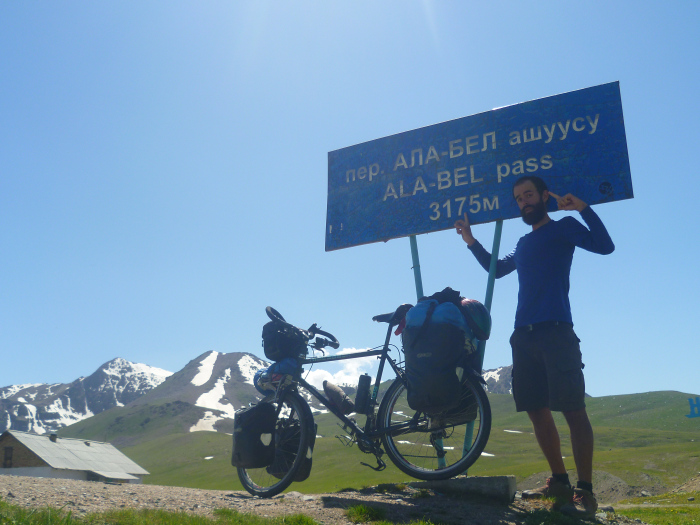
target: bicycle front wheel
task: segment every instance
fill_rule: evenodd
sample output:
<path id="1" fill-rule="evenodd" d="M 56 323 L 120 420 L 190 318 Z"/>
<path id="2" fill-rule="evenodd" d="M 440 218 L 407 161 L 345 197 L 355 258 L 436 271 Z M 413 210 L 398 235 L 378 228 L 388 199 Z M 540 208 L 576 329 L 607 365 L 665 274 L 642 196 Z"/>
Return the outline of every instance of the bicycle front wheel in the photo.
<path id="1" fill-rule="evenodd" d="M 464 473 L 480 456 L 488 440 L 491 426 L 491 410 L 487 395 L 476 377 L 469 376 L 464 379 L 460 402 L 456 408 L 431 417 L 423 413 L 414 411 L 409 407 L 406 396 L 407 390 L 402 379 L 397 378 L 388 389 L 379 408 L 378 419 L 379 430 L 383 432 L 382 439 L 386 452 L 394 464 L 405 473 L 418 479 L 429 480 L 447 479 Z"/>
<path id="2" fill-rule="evenodd" d="M 289 391 L 284 394 L 276 424 L 275 435 L 275 459 L 272 465 L 261 468 L 237 468 L 238 476 L 245 489 L 251 494 L 265 498 L 273 497 L 286 489 L 294 480 L 303 464 L 311 460 L 314 432 L 313 416 L 308 405 L 298 393 Z"/>

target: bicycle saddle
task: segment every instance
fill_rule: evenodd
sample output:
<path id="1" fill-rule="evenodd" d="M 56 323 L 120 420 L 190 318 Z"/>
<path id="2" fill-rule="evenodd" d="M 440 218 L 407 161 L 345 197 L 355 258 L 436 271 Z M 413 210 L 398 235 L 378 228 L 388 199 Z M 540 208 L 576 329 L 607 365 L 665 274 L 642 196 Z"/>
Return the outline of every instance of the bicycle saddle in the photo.
<path id="1" fill-rule="evenodd" d="M 380 322 L 384 322 L 388 323 L 392 326 L 398 325 L 404 318 L 409 309 L 414 305 L 406 303 L 399 306 L 395 311 L 390 313 L 377 315 L 373 317 L 373 321 Z"/>

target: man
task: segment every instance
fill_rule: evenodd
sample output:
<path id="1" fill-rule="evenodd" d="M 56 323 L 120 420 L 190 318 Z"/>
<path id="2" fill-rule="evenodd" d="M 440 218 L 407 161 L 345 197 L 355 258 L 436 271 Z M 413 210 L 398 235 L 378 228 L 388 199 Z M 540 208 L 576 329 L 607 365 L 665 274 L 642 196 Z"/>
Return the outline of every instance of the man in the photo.
<path id="1" fill-rule="evenodd" d="M 532 226 L 532 231 L 520 238 L 513 252 L 498 261 L 496 272 L 497 279 L 517 269 L 519 288 L 514 332 L 510 340 L 513 356 L 513 394 L 517 411 L 526 411 L 531 419 L 537 441 L 553 473 L 544 487 L 523 493 L 524 497 L 554 497 L 556 508 L 569 515 L 593 517 L 598 509 L 592 486 L 593 431 L 585 409 L 585 390 L 579 340 L 574 332 L 568 294 L 570 270 L 575 247 L 601 254 L 613 253 L 614 245 L 599 217 L 584 201 L 570 194 L 561 197 L 549 192 L 544 181 L 538 177 L 526 176 L 515 181 L 513 194 L 525 223 Z M 552 410 L 562 412 L 569 427 L 574 458 L 578 474 L 577 488 L 572 489 L 562 457 L 559 435 L 552 416 Z M 491 256 L 473 236 L 466 212 L 463 219 L 456 222 L 455 227 L 479 263 L 488 271 Z M 556 222 L 548 216 L 547 205 L 550 197 L 556 198 L 559 210 L 577 210 L 588 228 L 572 217 L 565 217 Z"/>

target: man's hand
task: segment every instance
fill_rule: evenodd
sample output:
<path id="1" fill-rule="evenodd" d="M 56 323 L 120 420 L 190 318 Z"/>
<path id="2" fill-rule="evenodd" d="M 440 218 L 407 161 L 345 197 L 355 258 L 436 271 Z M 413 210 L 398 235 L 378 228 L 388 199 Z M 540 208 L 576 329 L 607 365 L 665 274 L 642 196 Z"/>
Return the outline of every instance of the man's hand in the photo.
<path id="1" fill-rule="evenodd" d="M 581 212 L 587 205 L 585 202 L 570 193 L 566 194 L 563 198 L 551 192 L 548 194 L 555 199 L 556 199 L 559 210 L 576 211 Z"/>
<path id="2" fill-rule="evenodd" d="M 464 219 L 456 221 L 455 226 L 457 234 L 461 235 L 463 240 L 470 246 L 476 242 L 476 239 L 473 237 L 467 214 L 465 211 L 464 215 Z"/>

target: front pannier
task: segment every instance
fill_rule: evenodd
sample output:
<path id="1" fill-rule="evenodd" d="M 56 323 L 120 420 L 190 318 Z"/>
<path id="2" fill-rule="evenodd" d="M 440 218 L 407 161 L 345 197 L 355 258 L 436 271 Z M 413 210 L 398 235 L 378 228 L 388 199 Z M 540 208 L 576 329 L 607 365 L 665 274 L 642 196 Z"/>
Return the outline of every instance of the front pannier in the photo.
<path id="1" fill-rule="evenodd" d="M 277 417 L 277 409 L 272 403 L 261 403 L 248 408 L 237 411 L 234 419 L 233 448 L 231 464 L 238 468 L 262 468 L 271 465 L 275 458 L 275 444 L 273 439 Z"/>
<path id="2" fill-rule="evenodd" d="M 285 420 L 277 429 L 275 435 L 275 453 L 274 460 L 270 466 L 266 469 L 268 473 L 279 479 L 283 478 L 293 465 L 298 453 L 301 439 L 301 426 L 299 420 Z M 299 469 L 296 473 L 294 479 L 295 482 L 305 481 L 309 477 L 312 466 L 312 457 L 316 434 L 315 430 L 307 449 L 302 452 L 305 456 Z M 316 431 L 317 426 L 313 425 Z"/>

